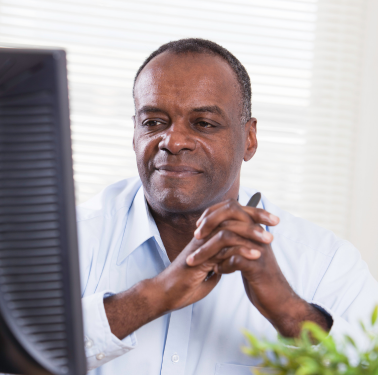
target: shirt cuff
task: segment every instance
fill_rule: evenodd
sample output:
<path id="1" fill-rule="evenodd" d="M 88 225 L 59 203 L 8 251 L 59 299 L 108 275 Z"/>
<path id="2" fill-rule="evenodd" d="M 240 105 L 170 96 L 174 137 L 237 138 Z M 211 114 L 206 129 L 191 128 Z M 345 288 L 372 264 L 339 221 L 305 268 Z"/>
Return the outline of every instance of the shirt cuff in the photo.
<path id="1" fill-rule="evenodd" d="M 363 333 L 359 326 L 358 322 L 353 322 L 353 324 L 340 316 L 336 315 L 331 309 L 318 302 L 314 301 L 310 304 L 319 306 L 323 309 L 332 317 L 333 323 L 329 332 L 329 334 L 334 338 L 336 345 L 341 345 L 342 347 L 345 342 L 345 335 L 349 336 L 354 340 L 359 351 L 362 351 L 367 349 L 369 345 L 369 340 Z M 349 347 L 347 350 L 347 354 L 352 364 L 358 362 L 358 356 L 356 351 Z"/>
<path id="2" fill-rule="evenodd" d="M 320 311 L 326 320 L 327 326 L 329 330 L 330 330 L 333 325 L 333 319 L 331 315 L 321 306 L 317 304 L 313 303 L 309 303 L 314 307 L 319 311 Z"/>
<path id="3" fill-rule="evenodd" d="M 137 342 L 135 333 L 131 334 L 122 340 L 119 340 L 116 336 L 112 334 L 108 320 L 106 315 L 103 301 L 105 297 L 115 294 L 110 291 L 103 291 L 83 298 L 82 303 L 84 322 L 84 332 L 85 342 L 84 344 L 86 352 L 88 371 L 103 365 L 111 360 L 120 356 L 135 348 Z"/>

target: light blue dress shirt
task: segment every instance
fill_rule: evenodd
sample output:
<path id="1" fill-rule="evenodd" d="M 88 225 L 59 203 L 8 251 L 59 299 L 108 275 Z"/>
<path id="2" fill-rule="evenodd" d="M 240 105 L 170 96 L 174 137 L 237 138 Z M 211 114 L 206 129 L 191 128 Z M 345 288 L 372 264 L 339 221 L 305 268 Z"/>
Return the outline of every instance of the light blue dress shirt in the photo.
<path id="1" fill-rule="evenodd" d="M 250 367 L 258 365 L 258 361 L 244 355 L 240 349 L 245 343 L 242 330 L 247 329 L 257 336 L 275 340 L 277 336 L 275 329 L 250 302 L 246 296 L 240 272 L 222 276 L 221 280 L 211 293 L 201 301 L 148 323 L 123 340 L 119 340 L 111 333 L 102 301 L 108 295 L 126 290 L 143 279 L 154 277 L 165 269 L 170 263 L 156 225 L 147 206 L 139 177 L 121 181 L 106 188 L 103 192 L 84 204 L 78 207 L 78 223 L 86 355 L 92 375 L 250 375 Z M 337 339 L 342 333 L 349 333 L 361 346 L 365 345 L 357 323 L 360 318 L 366 321 L 378 299 L 378 283 L 373 279 L 359 253 L 351 244 L 337 237 L 333 233 L 292 215 L 276 207 L 263 196 L 259 206 L 280 217 L 280 225 L 265 228 L 275 236 L 272 247 L 283 274 L 297 294 L 307 301 L 323 307 L 332 316 L 334 321 L 331 332 Z M 244 206 L 255 191 L 240 187 L 239 202 Z"/>

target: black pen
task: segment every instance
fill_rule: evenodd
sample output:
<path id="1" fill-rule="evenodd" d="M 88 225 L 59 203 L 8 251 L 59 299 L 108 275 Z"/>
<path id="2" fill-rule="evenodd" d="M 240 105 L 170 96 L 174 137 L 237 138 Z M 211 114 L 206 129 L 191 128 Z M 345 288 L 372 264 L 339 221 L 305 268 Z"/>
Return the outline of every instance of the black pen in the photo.
<path id="1" fill-rule="evenodd" d="M 246 206 L 253 207 L 257 207 L 257 206 L 261 199 L 261 194 L 262 193 L 258 192 L 251 197 Z M 208 280 L 215 274 L 214 271 L 209 271 L 207 276 L 206 277 L 204 281 L 206 281 Z"/>

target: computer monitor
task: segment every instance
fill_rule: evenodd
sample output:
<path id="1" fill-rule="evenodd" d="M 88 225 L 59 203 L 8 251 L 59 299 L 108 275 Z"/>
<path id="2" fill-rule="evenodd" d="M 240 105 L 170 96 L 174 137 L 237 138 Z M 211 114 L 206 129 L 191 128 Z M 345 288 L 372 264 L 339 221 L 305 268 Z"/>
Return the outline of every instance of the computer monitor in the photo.
<path id="1" fill-rule="evenodd" d="M 59 50 L 43 50 L 0 48 L 0 373 L 81 375 L 86 373 L 82 319 L 78 255 L 70 132 L 66 63 L 65 51 Z"/>

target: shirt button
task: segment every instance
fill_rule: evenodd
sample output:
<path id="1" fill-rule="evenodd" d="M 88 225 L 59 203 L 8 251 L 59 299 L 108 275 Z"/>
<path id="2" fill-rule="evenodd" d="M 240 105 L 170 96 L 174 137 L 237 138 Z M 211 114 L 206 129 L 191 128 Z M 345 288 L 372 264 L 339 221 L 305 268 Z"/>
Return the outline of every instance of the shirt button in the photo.
<path id="1" fill-rule="evenodd" d="M 100 353 L 96 355 L 96 359 L 98 360 L 102 360 L 105 356 L 105 354 L 104 353 Z"/>
<path id="2" fill-rule="evenodd" d="M 171 357 L 172 362 L 176 363 L 179 362 L 179 355 L 175 354 Z"/>
<path id="3" fill-rule="evenodd" d="M 86 340 L 85 344 L 85 348 L 91 348 L 93 345 L 93 341 L 89 339 L 87 340 Z"/>

